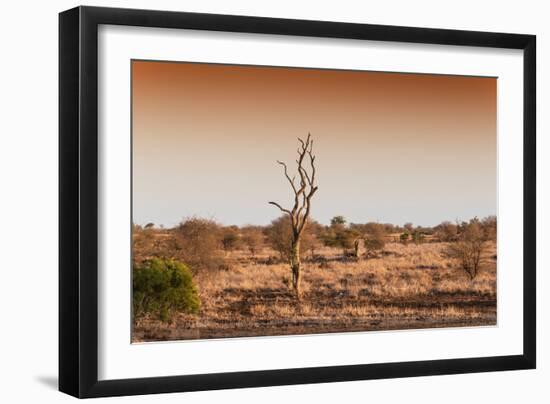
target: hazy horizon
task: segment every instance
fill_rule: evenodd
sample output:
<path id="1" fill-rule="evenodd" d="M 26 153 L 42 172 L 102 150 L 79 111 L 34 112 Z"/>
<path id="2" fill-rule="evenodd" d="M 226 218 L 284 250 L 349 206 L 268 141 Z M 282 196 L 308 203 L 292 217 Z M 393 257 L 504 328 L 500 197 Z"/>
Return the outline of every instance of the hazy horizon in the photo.
<path id="1" fill-rule="evenodd" d="M 184 222 L 188 219 L 198 218 L 201 219 L 213 220 L 220 225 L 228 227 L 235 226 L 240 228 L 250 226 L 268 226 L 272 222 L 270 221 L 287 214 L 280 214 L 275 216 L 266 223 L 244 223 L 240 224 L 232 223 L 224 223 L 213 216 L 209 217 L 194 215 L 183 217 L 180 220 L 169 225 L 146 220 L 142 222 L 132 222 L 136 225 L 142 226 L 152 223 L 155 228 L 172 229 L 176 228 L 180 224 Z M 488 217 L 495 216 L 496 218 L 496 214 L 490 214 L 483 216 L 477 216 L 449 219 L 445 219 L 432 224 L 420 223 L 415 223 L 411 221 L 406 221 L 402 223 L 395 223 L 375 220 L 361 221 L 349 221 L 346 215 L 336 214 L 331 217 L 338 216 L 343 216 L 346 220 L 346 225 L 351 224 L 357 224 L 376 223 L 393 225 L 397 227 L 402 227 L 407 223 L 412 223 L 414 227 L 428 228 L 432 228 L 444 222 L 450 222 L 453 224 L 464 221 L 468 222 L 476 217 L 481 220 Z M 326 226 L 330 226 L 330 219 L 326 222 L 319 221 L 314 217 L 310 217 L 308 224 L 312 220 L 322 225 Z"/>
<path id="2" fill-rule="evenodd" d="M 333 216 L 341 215 L 353 223 L 375 222 L 432 226 L 446 220 L 451 221 L 496 215 L 497 204 L 496 97 L 497 79 L 474 77 L 209 64 L 132 61 L 133 153 L 133 221 L 137 224 L 153 223 L 171 228 L 186 217 L 197 216 L 211 218 L 226 225 L 267 224 L 280 215 L 280 211 L 266 202 L 273 200 L 289 207 L 293 196 L 277 160 L 285 161 L 293 173 L 298 137 L 305 138 L 309 131 L 314 139 L 319 190 L 313 200 L 311 217 L 326 225 Z"/>

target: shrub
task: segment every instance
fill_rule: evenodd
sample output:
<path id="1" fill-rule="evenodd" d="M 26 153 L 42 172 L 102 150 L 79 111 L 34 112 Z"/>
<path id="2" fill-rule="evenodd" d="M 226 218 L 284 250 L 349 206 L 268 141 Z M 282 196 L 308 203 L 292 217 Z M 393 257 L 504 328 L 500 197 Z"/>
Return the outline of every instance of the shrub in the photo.
<path id="1" fill-rule="evenodd" d="M 267 238 L 269 243 L 274 250 L 279 253 L 281 260 L 285 261 L 289 261 L 291 246 L 292 234 L 292 230 L 290 218 L 286 215 L 284 215 L 272 221 L 266 231 Z"/>
<path id="2" fill-rule="evenodd" d="M 186 220 L 176 227 L 175 233 L 176 238 L 182 250 L 182 257 L 185 262 L 190 265 L 194 272 L 205 271 L 213 271 L 218 269 L 224 265 L 222 247 L 222 234 L 220 225 L 214 221 L 206 219 L 193 217 Z"/>
<path id="3" fill-rule="evenodd" d="M 260 226 L 246 226 L 242 228 L 242 238 L 243 242 L 246 246 L 252 256 L 255 257 L 257 253 L 263 249 L 264 245 L 264 235 Z"/>
<path id="4" fill-rule="evenodd" d="M 497 220 L 496 216 L 489 216 L 481 220 L 480 225 L 482 229 L 484 238 L 488 240 L 496 241 L 497 235 Z"/>
<path id="5" fill-rule="evenodd" d="M 383 249 L 385 245 L 385 242 L 383 238 L 373 237 L 369 237 L 371 238 L 365 238 L 364 243 L 367 253 Z"/>
<path id="6" fill-rule="evenodd" d="M 448 221 L 444 221 L 435 227 L 435 234 L 437 238 L 441 241 L 445 242 L 456 241 L 458 226 Z"/>
<path id="7" fill-rule="evenodd" d="M 162 321 L 169 322 L 176 312 L 195 314 L 200 310 L 200 302 L 197 290 L 192 278 L 191 272 L 187 266 L 175 260 L 155 258 L 133 265 L 133 300 L 134 320 L 148 314 L 159 317 Z"/>
<path id="8" fill-rule="evenodd" d="M 155 237 L 154 230 L 150 228 L 145 228 L 139 225 L 133 225 L 132 237 L 133 255 L 134 260 L 142 261 L 152 254 L 155 248 Z"/>
<path id="9" fill-rule="evenodd" d="M 425 240 L 425 234 L 419 231 L 414 231 L 414 233 L 412 235 L 413 242 L 418 245 L 418 244 L 422 244 Z"/>
<path id="10" fill-rule="evenodd" d="M 462 270 L 469 276 L 470 280 L 474 280 L 480 270 L 481 259 L 482 255 L 486 248 L 483 232 L 479 222 L 477 219 L 473 219 L 468 223 L 464 224 L 462 233 L 458 236 L 458 240 L 454 242 L 451 242 L 446 252 L 449 257 L 457 260 Z"/>
<path id="11" fill-rule="evenodd" d="M 234 250 L 240 245 L 241 241 L 237 226 L 230 226 L 232 227 L 227 227 L 222 230 L 222 237 L 221 241 L 223 248 L 226 252 Z"/>
<path id="12" fill-rule="evenodd" d="M 290 219 L 286 214 L 272 221 L 270 225 L 266 229 L 267 240 L 273 249 L 279 253 L 281 260 L 285 261 L 289 261 L 290 257 L 292 237 L 292 228 Z M 300 254 L 303 258 L 308 250 L 313 258 L 316 249 L 319 245 L 318 239 L 316 234 L 321 231 L 321 226 L 311 218 L 306 225 L 300 241 Z"/>
<path id="13" fill-rule="evenodd" d="M 355 248 L 355 242 L 358 236 L 357 232 L 344 227 L 339 224 L 335 225 L 327 228 L 325 232 L 322 235 L 322 239 L 325 246 L 337 248 L 342 248 L 342 253 L 345 257 L 347 251 Z"/>
<path id="14" fill-rule="evenodd" d="M 367 254 L 368 255 L 377 250 L 383 249 L 385 245 L 385 226 L 381 224 L 377 223 L 368 223 L 365 227 L 367 234 L 364 239 L 364 244 Z"/>

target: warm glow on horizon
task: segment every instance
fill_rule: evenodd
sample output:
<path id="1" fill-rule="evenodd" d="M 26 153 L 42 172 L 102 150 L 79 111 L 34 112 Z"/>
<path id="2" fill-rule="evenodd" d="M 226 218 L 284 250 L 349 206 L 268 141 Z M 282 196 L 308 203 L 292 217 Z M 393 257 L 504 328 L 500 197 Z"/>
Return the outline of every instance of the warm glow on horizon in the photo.
<path id="1" fill-rule="evenodd" d="M 273 200 L 287 206 L 291 204 L 291 191 L 276 160 L 286 161 L 293 172 L 298 137 L 306 137 L 309 131 L 314 139 L 319 190 L 312 206 L 312 218 L 326 224 L 334 215 L 343 215 L 350 222 L 360 223 L 376 221 L 401 225 L 406 222 L 429 226 L 443 221 L 495 215 L 497 206 L 497 175 L 496 78 L 252 66 L 188 63 L 132 61 L 133 221 L 139 224 L 150 222 L 172 227 L 185 217 L 196 215 L 215 219 L 224 224 L 267 224 L 281 213 L 266 202 Z"/>

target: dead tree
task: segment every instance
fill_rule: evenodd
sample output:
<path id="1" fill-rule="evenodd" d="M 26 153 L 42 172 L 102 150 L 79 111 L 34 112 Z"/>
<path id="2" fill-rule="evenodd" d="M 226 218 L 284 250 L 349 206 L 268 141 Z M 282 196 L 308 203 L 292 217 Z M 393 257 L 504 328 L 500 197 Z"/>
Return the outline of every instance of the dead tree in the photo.
<path id="1" fill-rule="evenodd" d="M 286 209 L 276 202 L 268 202 L 277 207 L 289 216 L 291 221 L 292 233 L 290 248 L 289 260 L 292 276 L 291 282 L 296 295 L 300 296 L 301 265 L 300 258 L 300 245 L 301 237 L 307 224 L 311 208 L 311 200 L 318 188 L 315 184 L 315 157 L 312 152 L 313 142 L 309 133 L 305 141 L 299 138 L 300 145 L 298 149 L 297 168 L 299 179 L 299 185 L 296 184 L 296 174 L 291 178 L 288 173 L 287 165 L 283 162 L 277 161 L 284 169 L 284 174 L 292 189 L 294 196 L 294 204 L 292 209 Z M 310 173 L 304 167 L 304 160 L 306 155 L 309 157 Z"/>

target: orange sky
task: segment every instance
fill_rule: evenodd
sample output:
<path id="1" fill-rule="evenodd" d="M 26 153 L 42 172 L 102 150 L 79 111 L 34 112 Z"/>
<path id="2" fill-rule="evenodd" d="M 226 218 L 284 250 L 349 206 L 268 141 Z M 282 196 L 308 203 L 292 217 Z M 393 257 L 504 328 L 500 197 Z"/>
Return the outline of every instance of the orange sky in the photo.
<path id="1" fill-rule="evenodd" d="M 313 135 L 317 157 L 319 189 L 313 202 L 312 216 L 326 224 L 333 215 L 344 215 L 351 222 L 379 221 L 400 224 L 410 221 L 416 224 L 431 225 L 444 221 L 496 214 L 496 79 L 471 77 L 187 63 L 132 61 L 133 150 L 133 203 L 135 223 L 152 222 L 169 226 L 176 224 L 184 217 L 195 215 L 211 217 L 225 224 L 265 224 L 279 215 L 279 211 L 266 203 L 271 199 L 289 205 L 292 194 L 275 160 L 294 162 L 298 136 Z"/>

